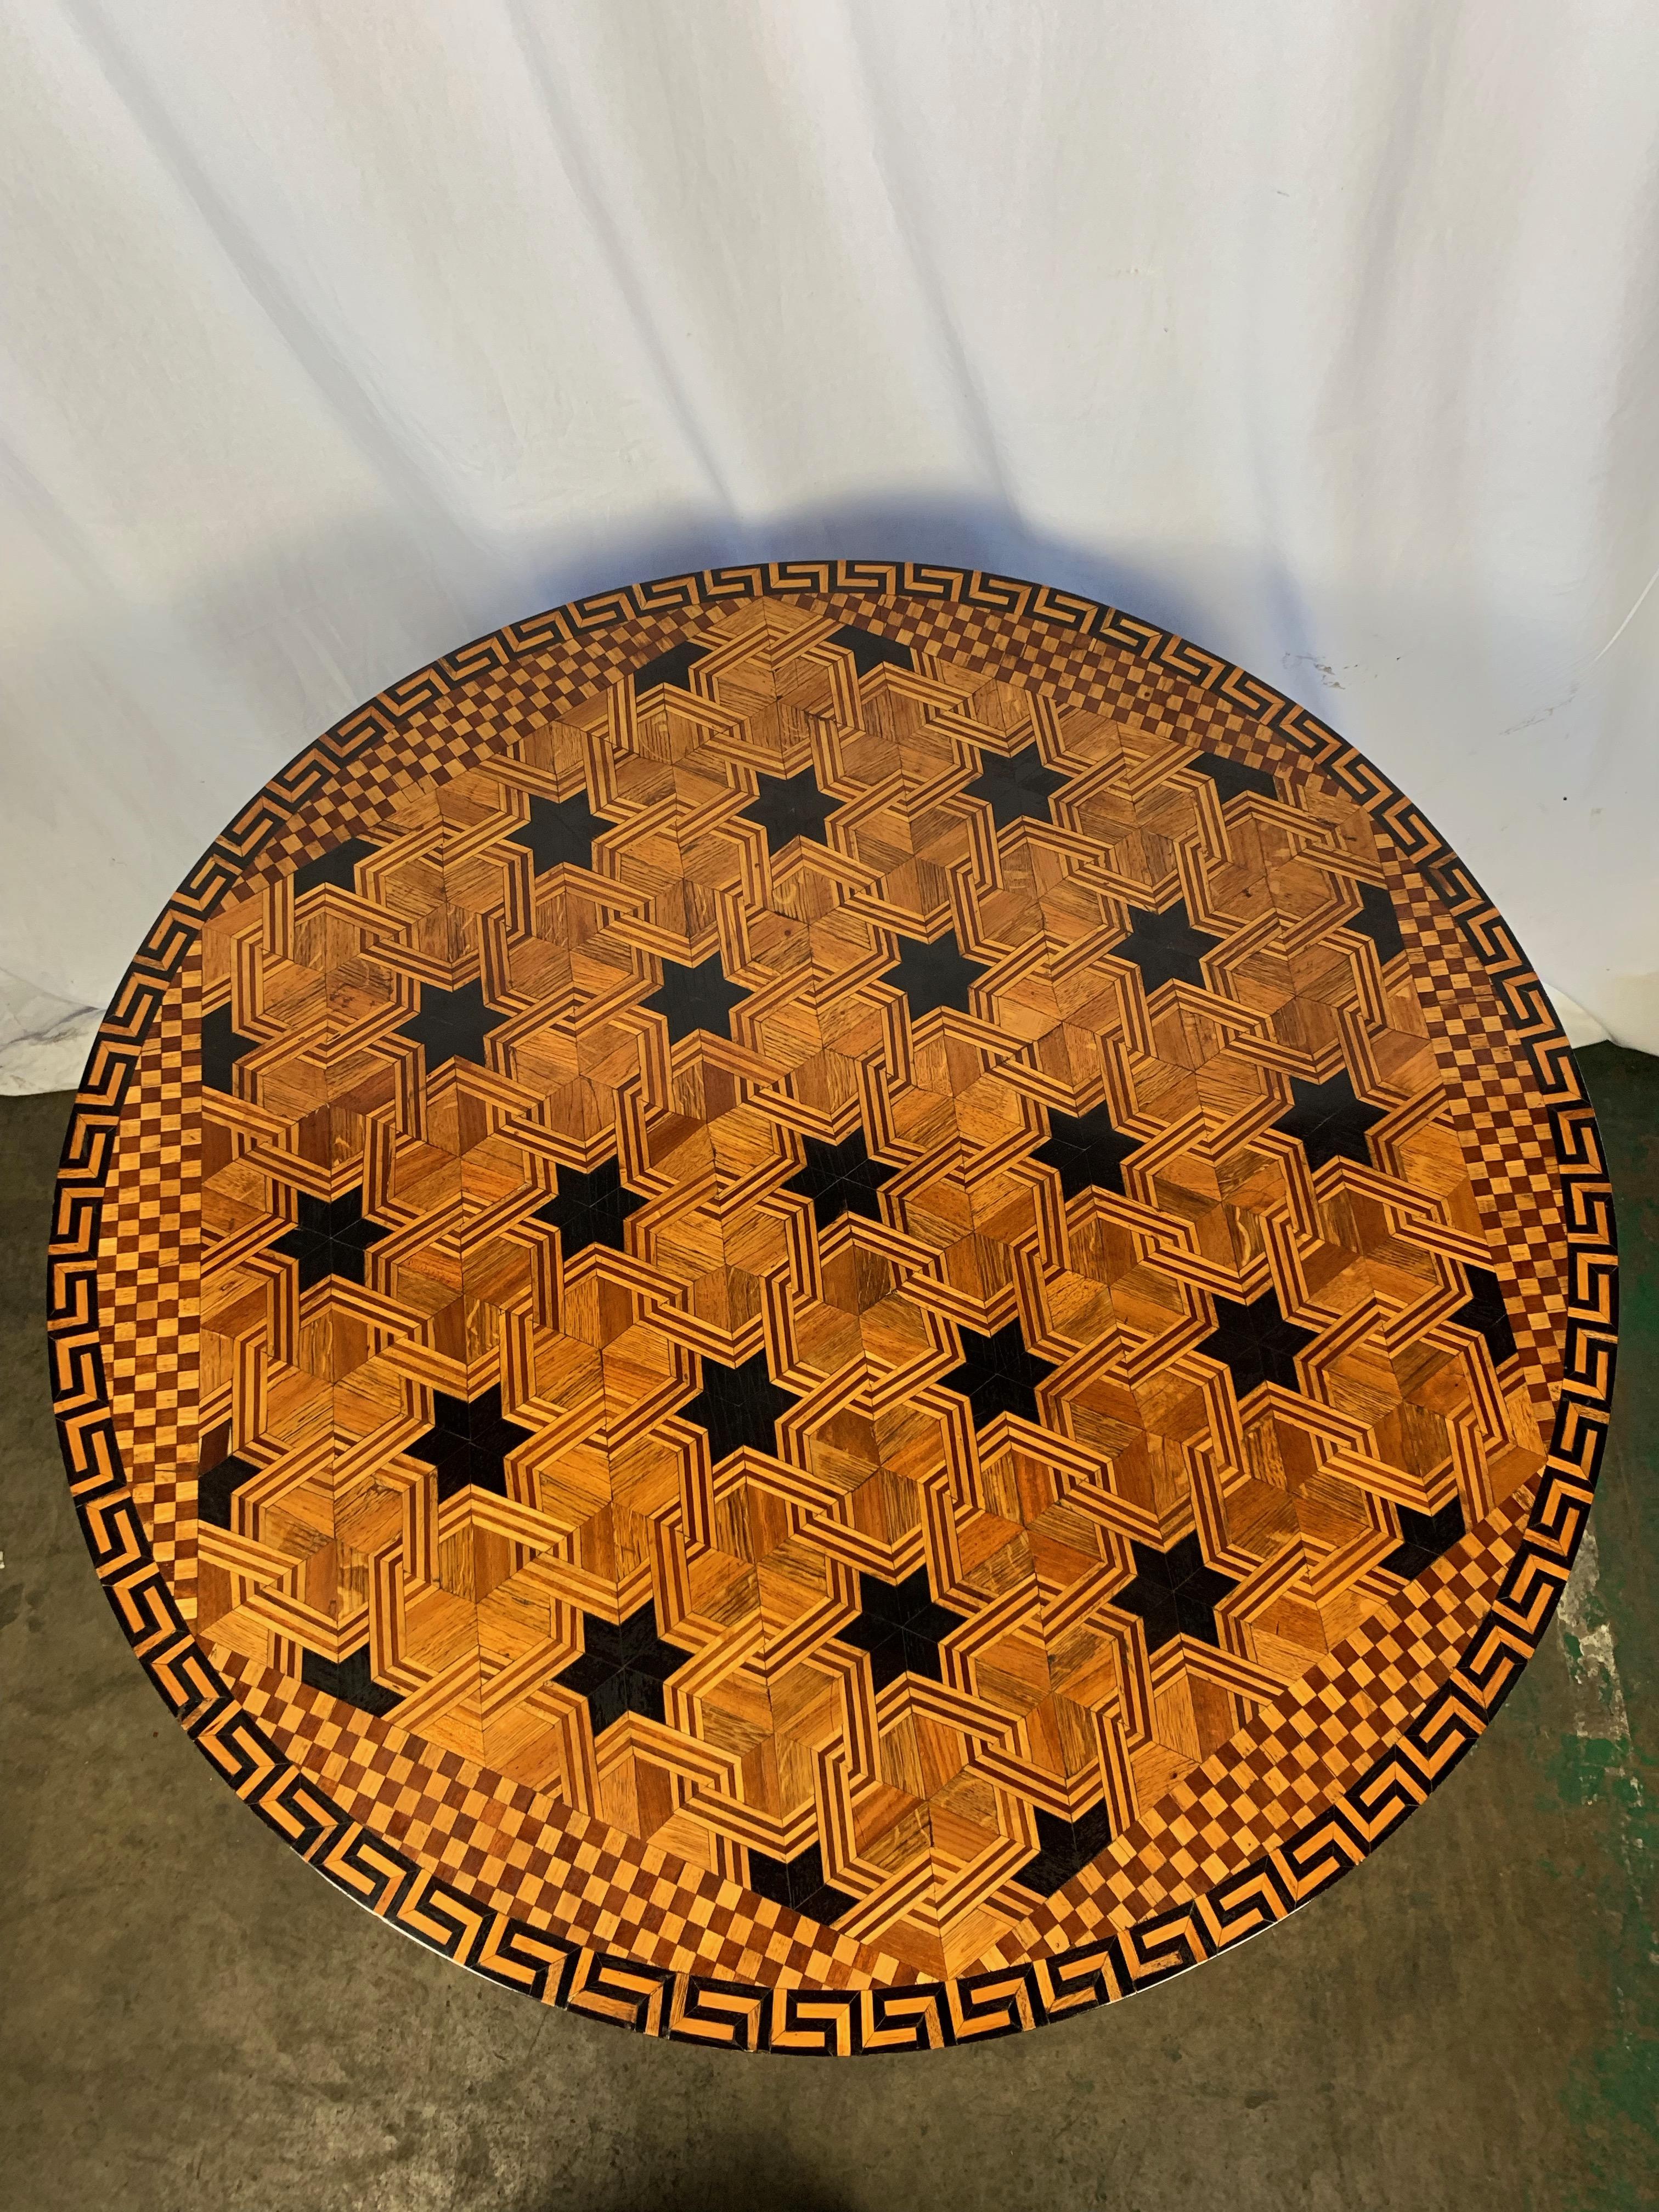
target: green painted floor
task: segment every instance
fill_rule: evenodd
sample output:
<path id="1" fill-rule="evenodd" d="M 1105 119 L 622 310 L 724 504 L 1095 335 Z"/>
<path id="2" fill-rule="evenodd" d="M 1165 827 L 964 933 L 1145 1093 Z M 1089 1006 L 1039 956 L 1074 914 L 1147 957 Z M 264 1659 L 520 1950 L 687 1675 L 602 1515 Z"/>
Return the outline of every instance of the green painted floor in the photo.
<path id="1" fill-rule="evenodd" d="M 967 2212 L 1036 2205 L 1164 2212 L 1224 2205 L 1251 2212 L 1628 2212 L 1659 2205 L 1659 1940 L 1655 1923 L 1659 1728 L 1659 1061 L 1603 1045 L 1583 1056 L 1613 1161 L 1625 1255 L 1624 1346 L 1613 1441 L 1586 1550 L 1555 1630 L 1485 1741 L 1377 1857 L 1281 1929 L 1128 2004 L 982 2050 L 838 2064 L 693 2052 L 548 2012 L 471 1978 L 355 1911 L 234 1802 L 166 1717 L 124 1644 L 92 1576 L 64 1488 L 46 1389 L 40 1301 L 47 1203 L 68 1099 L 0 1100 L 0 2205 L 49 2212 L 118 2205 L 124 2212 Z"/>

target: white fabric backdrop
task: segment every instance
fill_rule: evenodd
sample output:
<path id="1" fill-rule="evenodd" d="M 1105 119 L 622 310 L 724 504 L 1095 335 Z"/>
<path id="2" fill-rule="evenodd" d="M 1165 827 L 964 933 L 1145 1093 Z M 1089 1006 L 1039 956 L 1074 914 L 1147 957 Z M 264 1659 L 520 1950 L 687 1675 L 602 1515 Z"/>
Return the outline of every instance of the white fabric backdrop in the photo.
<path id="1" fill-rule="evenodd" d="M 18 0 L 0 15 L 0 181 L 4 226 L 0 1005 L 0 1089 L 74 1082 L 92 1022 L 154 913 L 204 847 L 273 769 L 365 695 L 472 635 L 582 591 L 726 558 L 872 551 L 988 565 L 1074 586 L 1178 628 L 1304 699 L 1389 770 L 1449 836 L 1509 915 L 1577 1030 L 1659 1050 L 1659 884 L 1653 863 L 1659 651 L 1656 213 L 1659 9 L 1580 0 Z"/>

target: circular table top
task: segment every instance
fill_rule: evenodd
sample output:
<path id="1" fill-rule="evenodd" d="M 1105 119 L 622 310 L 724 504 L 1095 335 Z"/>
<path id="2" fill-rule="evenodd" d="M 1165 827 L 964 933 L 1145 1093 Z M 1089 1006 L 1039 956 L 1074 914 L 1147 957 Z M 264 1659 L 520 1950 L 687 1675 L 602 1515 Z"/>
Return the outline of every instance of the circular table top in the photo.
<path id="1" fill-rule="evenodd" d="M 541 1998 L 653 2032 L 740 2047 L 845 2053 L 971 2040 L 1115 1998 L 1256 1932 L 1334 1881 L 1407 1816 L 1481 1731 L 1543 1632 L 1585 1521 L 1612 1382 L 1613 1228 L 1596 1133 L 1565 1037 L 1498 916 L 1420 815 L 1329 729 L 1262 684 L 1163 631 L 1066 593 L 953 569 L 846 562 L 712 571 L 585 600 L 488 637 L 382 694 L 268 784 L 167 906 L 105 1019 L 68 1135 L 52 1243 L 54 1382 L 68 1467 L 99 1574 L 156 1687 L 228 1784 L 349 1897 L 471 1968 Z"/>

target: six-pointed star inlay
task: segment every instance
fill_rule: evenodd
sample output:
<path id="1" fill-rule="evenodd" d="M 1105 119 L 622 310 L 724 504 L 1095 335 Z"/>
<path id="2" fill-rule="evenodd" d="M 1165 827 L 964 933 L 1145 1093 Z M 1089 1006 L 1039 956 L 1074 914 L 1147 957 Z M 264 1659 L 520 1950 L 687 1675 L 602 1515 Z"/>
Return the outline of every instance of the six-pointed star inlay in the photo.
<path id="1" fill-rule="evenodd" d="M 641 698 L 665 684 L 684 691 L 690 689 L 690 671 L 707 655 L 710 648 L 689 641 L 684 641 L 636 668 L 632 674 L 632 686 L 636 696 Z"/>
<path id="2" fill-rule="evenodd" d="M 928 942 L 900 936 L 901 955 L 896 963 L 884 971 L 883 980 L 902 990 L 908 1002 L 911 1021 L 917 1022 L 942 1006 L 965 1014 L 971 1012 L 969 991 L 985 972 L 984 964 L 970 961 L 963 953 L 953 933 Z"/>
<path id="3" fill-rule="evenodd" d="M 234 1453 L 221 1459 L 213 1467 L 198 1471 L 198 1520 L 228 1530 L 234 1527 L 234 1498 L 237 1489 L 259 1472 L 254 1465 Z"/>
<path id="4" fill-rule="evenodd" d="M 534 872 L 538 876 L 563 864 L 590 869 L 593 840 L 613 824 L 592 812 L 585 790 L 558 802 L 532 795 L 529 800 L 529 820 L 509 833 L 510 840 L 526 848 L 532 855 Z"/>
<path id="5" fill-rule="evenodd" d="M 391 1231 L 362 1214 L 362 1188 L 354 1188 L 331 1201 L 297 1193 L 297 1225 L 275 1242 L 273 1250 L 297 1262 L 301 1295 L 319 1282 L 332 1276 L 361 1285 L 365 1282 L 365 1255 Z"/>
<path id="6" fill-rule="evenodd" d="M 659 1723 L 665 1719 L 664 1685 L 691 1655 L 659 1636 L 653 1603 L 650 1600 L 618 1625 L 590 1613 L 583 1613 L 583 1654 L 554 1678 L 560 1686 L 575 1692 L 586 1700 L 595 1738 L 630 1711 Z"/>
<path id="7" fill-rule="evenodd" d="M 1384 1116 L 1384 1110 L 1358 1097 L 1347 1072 L 1341 1070 L 1322 1084 L 1291 1078 L 1294 1104 L 1274 1125 L 1279 1130 L 1297 1139 L 1302 1144 L 1310 1170 L 1316 1170 L 1331 1158 L 1344 1158 L 1367 1167 L 1372 1164 L 1365 1133 Z"/>
<path id="8" fill-rule="evenodd" d="M 1012 1878 L 1023 1887 L 1047 1898 L 1055 1893 L 1104 1850 L 1112 1839 L 1109 1816 L 1103 1804 L 1085 1813 L 1075 1821 L 1067 1821 L 1039 1808 L 1034 1808 L 1039 1849 L 1036 1856 L 1016 1871 Z"/>
<path id="9" fill-rule="evenodd" d="M 898 1170 L 869 1157 L 862 1126 L 838 1144 L 804 1137 L 806 1163 L 784 1186 L 788 1191 L 812 1200 L 817 1228 L 823 1231 L 845 1212 L 854 1213 L 874 1222 L 882 1219 L 878 1192 Z"/>
<path id="10" fill-rule="evenodd" d="M 1475 1330 L 1485 1338 L 1494 1367 L 1500 1367 L 1516 1355 L 1517 1345 L 1507 1312 L 1501 1283 L 1494 1272 L 1469 1264 L 1466 1268 L 1470 1294 L 1467 1303 L 1449 1317 L 1455 1324 Z"/>
<path id="11" fill-rule="evenodd" d="M 1035 742 L 1011 757 L 982 752 L 980 775 L 967 786 L 967 795 L 989 803 L 996 827 L 1000 830 L 1026 817 L 1047 823 L 1053 820 L 1049 799 L 1068 780 L 1065 775 L 1047 767 Z"/>
<path id="12" fill-rule="evenodd" d="M 1196 1534 L 1190 1534 L 1164 1553 L 1131 1539 L 1137 1574 L 1109 1598 L 1111 1605 L 1141 1618 L 1150 1655 L 1180 1634 L 1219 1649 L 1214 1608 L 1238 1587 L 1236 1582 L 1206 1565 Z"/>
<path id="13" fill-rule="evenodd" d="M 914 669 L 914 655 L 907 646 L 851 625 L 836 629 L 827 641 L 830 644 L 843 647 L 852 654 L 857 675 L 862 678 L 884 665 L 908 671 Z"/>
<path id="14" fill-rule="evenodd" d="M 1349 930 L 1369 937 L 1376 948 L 1379 962 L 1385 966 L 1404 951 L 1404 940 L 1394 906 L 1388 892 L 1381 886 L 1366 884 L 1360 886 L 1360 912 L 1346 925 Z"/>
<path id="15" fill-rule="evenodd" d="M 662 985 L 641 1002 L 647 1009 L 663 1014 L 667 1019 L 671 1045 L 700 1030 L 720 1037 L 729 1037 L 731 1011 L 748 995 L 746 989 L 728 981 L 718 953 L 691 969 L 664 958 Z"/>
<path id="16" fill-rule="evenodd" d="M 831 1923 L 851 1906 L 853 1897 L 830 1886 L 825 1880 L 821 1845 L 815 1842 L 788 1862 L 772 1857 L 750 1846 L 749 1852 L 749 1887 L 760 1896 L 823 1923 Z"/>
<path id="17" fill-rule="evenodd" d="M 1141 970 L 1145 988 L 1150 994 L 1170 981 L 1180 981 L 1200 989 L 1206 987 L 1200 960 L 1222 940 L 1191 927 L 1184 901 L 1178 899 L 1169 908 L 1154 913 L 1129 903 L 1130 933 L 1110 947 L 1113 956 L 1133 961 Z"/>
<path id="18" fill-rule="evenodd" d="M 1249 1305 L 1216 1297 L 1217 1328 L 1196 1347 L 1200 1354 L 1223 1362 L 1230 1370 L 1236 1395 L 1241 1402 L 1256 1388 L 1269 1381 L 1292 1393 L 1299 1389 L 1295 1357 L 1314 1341 L 1316 1334 L 1284 1317 L 1275 1293 L 1270 1287 Z"/>
<path id="19" fill-rule="evenodd" d="M 1404 1506 L 1396 1507 L 1402 1540 L 1399 1547 L 1379 1563 L 1385 1570 L 1410 1582 L 1417 1579 L 1466 1534 L 1465 1518 L 1460 1499 L 1455 1495 L 1445 1506 L 1432 1513 L 1423 1513 Z"/>
<path id="20" fill-rule="evenodd" d="M 1228 801 L 1247 793 L 1276 799 L 1279 794 L 1275 780 L 1270 773 L 1239 761 L 1202 751 L 1187 764 L 1209 777 L 1224 805 Z"/>
<path id="21" fill-rule="evenodd" d="M 961 1364 L 942 1378 L 944 1386 L 969 1398 L 975 1429 L 981 1428 L 1005 1411 L 1037 1425 L 1039 1419 L 1036 1389 L 1054 1370 L 1054 1363 L 1038 1358 L 1028 1349 L 1018 1319 L 988 1337 L 963 1327 L 959 1329 L 964 1357 Z"/>
<path id="22" fill-rule="evenodd" d="M 941 1680 L 940 1643 L 962 1624 L 962 1617 L 933 1601 L 927 1569 L 923 1565 L 896 1585 L 861 1571 L 859 1575 L 860 1608 L 857 1616 L 838 1632 L 839 1639 L 866 1652 L 870 1657 L 874 1690 L 878 1695 L 890 1682 L 907 1673 L 937 1682 Z"/>
<path id="23" fill-rule="evenodd" d="M 396 1032 L 422 1046 L 428 1078 L 437 1073 L 449 1060 L 464 1060 L 483 1067 L 488 1062 L 484 1039 L 509 1017 L 486 1004 L 481 982 L 476 979 L 451 992 L 422 982 L 419 1011 Z"/>
<path id="24" fill-rule="evenodd" d="M 556 1195 L 537 1211 L 533 1218 L 558 1230 L 564 1259 L 568 1261 L 591 1244 L 602 1244 L 619 1252 L 625 1249 L 624 1224 L 629 1217 L 647 1202 L 622 1183 L 618 1163 L 611 1158 L 588 1173 L 562 1164 L 558 1167 Z"/>
<path id="25" fill-rule="evenodd" d="M 369 842 L 354 836 L 295 870 L 292 880 L 295 900 L 322 886 L 332 886 L 351 893 L 356 890 L 356 865 L 368 858 L 379 848 Z"/>
<path id="26" fill-rule="evenodd" d="M 760 787 L 758 796 L 741 811 L 741 818 L 758 824 L 766 833 L 769 854 L 775 854 L 797 838 L 828 846 L 825 823 L 842 802 L 822 790 L 813 769 L 808 768 L 790 777 L 775 777 L 762 773 L 757 778 Z"/>
<path id="27" fill-rule="evenodd" d="M 507 1454 L 530 1439 L 531 1431 L 503 1417 L 499 1384 L 471 1401 L 434 1391 L 432 1425 L 423 1435 L 404 1448 L 408 1455 L 435 1468 L 440 1504 L 470 1486 L 504 1498 L 507 1495 L 505 1462 Z"/>
<path id="28" fill-rule="evenodd" d="M 1077 1118 L 1050 1109 L 1048 1138 L 1032 1154 L 1036 1160 L 1058 1170 L 1061 1178 L 1063 1197 L 1068 1201 L 1085 1189 L 1096 1188 L 1124 1195 L 1123 1162 L 1139 1147 L 1140 1139 L 1124 1135 L 1113 1125 L 1108 1108 L 1103 1104 Z"/>
<path id="29" fill-rule="evenodd" d="M 367 1643 L 336 1662 L 307 1650 L 302 1655 L 301 1680 L 309 1686 L 374 1716 L 382 1717 L 401 1703 L 401 1693 L 375 1680 L 371 1672 Z"/>
<path id="30" fill-rule="evenodd" d="M 256 1041 L 241 1036 L 234 1030 L 232 1007 L 227 1004 L 202 1017 L 200 1026 L 201 1079 L 204 1086 L 226 1094 L 234 1095 L 236 1063 L 246 1054 L 256 1049 Z"/>
<path id="31" fill-rule="evenodd" d="M 775 1422 L 793 1407 L 797 1399 L 772 1382 L 763 1351 L 737 1366 L 726 1365 L 706 1356 L 702 1360 L 702 1389 L 682 1408 L 682 1416 L 708 1431 L 711 1459 L 716 1465 L 732 1452 L 745 1448 L 775 1455 Z"/>

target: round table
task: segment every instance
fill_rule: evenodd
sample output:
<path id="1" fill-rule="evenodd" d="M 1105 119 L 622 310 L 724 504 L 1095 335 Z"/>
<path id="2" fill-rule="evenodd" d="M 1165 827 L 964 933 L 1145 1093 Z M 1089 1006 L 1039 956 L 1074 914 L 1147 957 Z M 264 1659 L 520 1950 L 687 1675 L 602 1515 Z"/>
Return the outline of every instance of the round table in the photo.
<path id="1" fill-rule="evenodd" d="M 99 1576 L 155 1687 L 226 1784 L 349 1898 L 494 1981 L 641 2030 L 730 2047 L 840 2054 L 965 2042 L 1060 2017 L 1157 1982 L 1278 1921 L 1364 1859 L 1474 1744 L 1543 1633 L 1586 1520 L 1609 1402 L 1615 1313 L 1612 1210 L 1595 1123 L 1559 1023 L 1498 914 L 1413 806 L 1325 725 L 1256 679 L 1152 625 L 1060 591 L 934 566 L 844 562 L 714 570 L 585 599 L 488 636 L 381 694 L 273 778 L 169 901 L 104 1019 L 65 1144 L 52 1252 L 53 1383 L 70 1477 Z"/>

